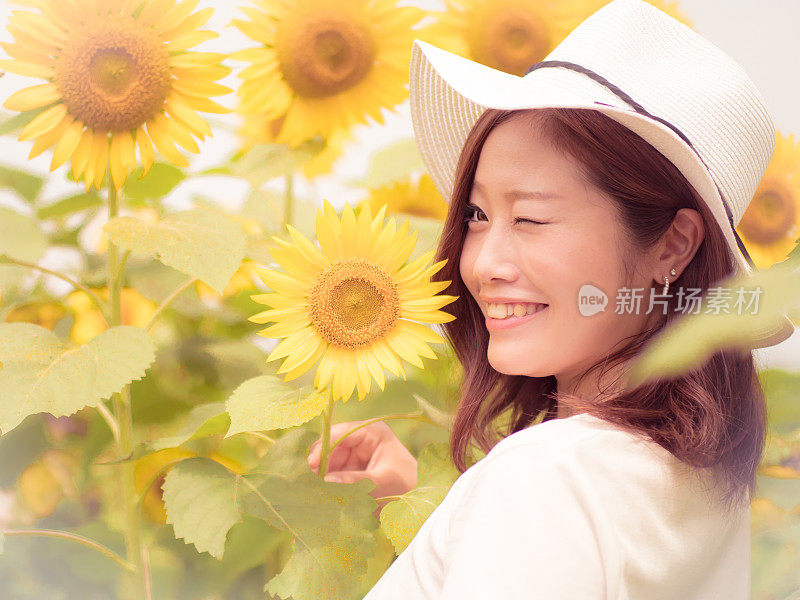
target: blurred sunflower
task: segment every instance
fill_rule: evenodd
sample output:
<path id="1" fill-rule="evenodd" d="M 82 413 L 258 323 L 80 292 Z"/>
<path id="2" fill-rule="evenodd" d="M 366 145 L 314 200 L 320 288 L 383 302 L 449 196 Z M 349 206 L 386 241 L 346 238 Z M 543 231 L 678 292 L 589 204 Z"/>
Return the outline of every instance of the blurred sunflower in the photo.
<path id="1" fill-rule="evenodd" d="M 252 296 L 253 300 L 272 308 L 248 318 L 255 323 L 275 323 L 257 333 L 265 337 L 283 338 L 266 360 L 286 358 L 277 373 L 286 373 L 285 381 L 296 378 L 320 359 L 314 383 L 319 391 L 331 386 L 334 399 L 348 400 L 356 387 L 360 401 L 370 391 L 372 377 L 384 389 L 384 368 L 405 379 L 405 372 L 399 357 L 421 368 L 420 356 L 437 358 L 426 343 L 445 343 L 444 339 L 422 323 L 444 323 L 453 320 L 454 316 L 439 310 L 457 297 L 436 294 L 450 285 L 449 281 L 431 282 L 430 277 L 442 268 L 446 260 L 427 266 L 433 255 L 431 251 L 405 265 L 416 244 L 417 232 L 409 236 L 407 220 L 398 230 L 393 217 L 384 227 L 385 205 L 373 220 L 369 205 L 364 206 L 357 217 L 349 204 L 345 206 L 340 220 L 331 204 L 325 201 L 324 210 L 317 211 L 316 232 L 320 250 L 293 227 L 288 228 L 293 244 L 273 237 L 278 246 L 271 249 L 272 257 L 286 272 L 258 269 L 258 275 L 274 292 Z"/>
<path id="2" fill-rule="evenodd" d="M 31 302 L 15 308 L 9 312 L 6 318 L 6 322 L 16 322 L 21 321 L 36 324 L 53 331 L 56 325 L 66 314 L 66 309 L 58 302 L 36 301 L 38 302 Z"/>
<path id="3" fill-rule="evenodd" d="M 505 72 L 522 76 L 531 65 L 544 59 L 577 25 L 606 4 L 610 0 L 575 0 L 571 2 L 554 2 L 550 0 L 444 0 L 445 11 L 430 13 L 437 17 L 437 22 L 429 26 L 419 37 L 449 51 Z M 647 0 L 653 5 L 682 22 L 691 26 L 677 8 L 677 3 L 658 0 Z"/>
<path id="4" fill-rule="evenodd" d="M 234 274 L 223 291 L 222 296 L 205 283 L 198 280 L 195 284 L 195 288 L 199 298 L 205 303 L 213 305 L 218 305 L 221 299 L 229 298 L 244 290 L 251 290 L 256 288 L 257 274 L 257 263 L 246 259 Z"/>
<path id="5" fill-rule="evenodd" d="M 397 106 L 408 97 L 407 84 L 411 45 L 417 31 L 410 29 L 427 14 L 424 10 L 411 6 L 397 7 L 395 0 L 256 0 L 256 6 L 241 9 L 250 19 L 234 19 L 233 24 L 261 46 L 236 52 L 230 57 L 250 64 L 241 71 L 242 84 L 236 92 L 241 101 L 238 110 L 244 117 L 243 135 L 261 143 L 284 143 L 294 147 L 318 134 L 326 140 L 327 147 L 301 169 L 308 175 L 324 173 L 339 155 L 354 125 L 367 122 L 367 115 L 382 124 L 381 108 Z"/>
<path id="6" fill-rule="evenodd" d="M 423 173 L 416 185 L 408 178 L 370 190 L 370 194 L 359 206 L 368 205 L 373 212 L 377 212 L 383 204 L 387 205 L 387 214 L 405 214 L 443 220 L 448 213 L 448 205 L 439 193 L 429 175 Z"/>
<path id="7" fill-rule="evenodd" d="M 795 246 L 795 241 L 800 235 L 800 143 L 795 143 L 794 134 L 785 137 L 779 133 L 776 137 L 776 147 L 772 158 L 751 202 L 737 226 L 737 230 L 758 269 L 763 270 L 784 259 Z"/>
<path id="8" fill-rule="evenodd" d="M 86 293 L 81 290 L 77 290 L 68 295 L 65 301 L 66 306 L 72 310 L 74 315 L 74 323 L 70 331 L 70 337 L 76 344 L 83 344 L 89 341 L 106 329 L 106 325 L 100 312 Z M 123 325 L 130 325 L 138 327 L 144 327 L 155 312 L 157 305 L 143 296 L 135 289 L 125 287 L 120 290 L 121 311 L 120 316 Z M 108 298 L 108 287 L 91 290 L 106 301 Z"/>
<path id="9" fill-rule="evenodd" d="M 12 73 L 44 79 L 49 82 L 23 89 L 8 97 L 3 107 L 18 111 L 41 110 L 22 130 L 19 141 L 35 139 L 29 158 L 34 158 L 55 144 L 50 170 L 56 169 L 70 157 L 74 181 L 84 180 L 88 191 L 92 184 L 99 190 L 109 164 L 114 185 L 118 190 L 136 166 L 136 146 L 146 175 L 154 161 L 154 147 L 172 164 L 187 167 L 189 162 L 176 147 L 176 143 L 192 153 L 200 152 L 193 136 L 203 140 L 212 133 L 208 125 L 195 111 L 218 113 L 230 112 L 208 97 L 227 94 L 232 90 L 213 82 L 229 74 L 231 68 L 218 64 L 224 55 L 186 50 L 219 34 L 199 29 L 212 15 L 213 7 L 193 13 L 200 0 L 186 0 L 176 4 L 174 0 L 32 0 L 25 2 L 41 12 L 13 11 L 8 29 L 16 43 L 0 43 L 12 60 L 0 60 L 0 67 Z"/>

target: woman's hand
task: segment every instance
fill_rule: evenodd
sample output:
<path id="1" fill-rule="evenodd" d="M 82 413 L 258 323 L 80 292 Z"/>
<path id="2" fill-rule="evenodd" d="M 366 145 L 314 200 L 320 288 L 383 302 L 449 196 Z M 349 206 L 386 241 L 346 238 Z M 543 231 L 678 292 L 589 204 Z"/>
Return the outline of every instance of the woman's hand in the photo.
<path id="1" fill-rule="evenodd" d="M 368 477 L 377 485 L 370 493 L 376 499 L 385 496 L 405 494 L 417 485 L 417 462 L 413 455 L 407 450 L 385 422 L 378 421 L 360 428 L 346 437 L 334 449 L 329 459 L 325 481 L 352 483 Z M 365 420 L 335 423 L 331 429 L 331 446 L 348 431 L 366 421 Z M 314 472 L 318 473 L 320 459 L 321 437 L 312 444 L 307 458 L 309 466 Z M 378 517 L 380 509 L 391 500 L 387 500 L 380 503 L 374 515 Z"/>

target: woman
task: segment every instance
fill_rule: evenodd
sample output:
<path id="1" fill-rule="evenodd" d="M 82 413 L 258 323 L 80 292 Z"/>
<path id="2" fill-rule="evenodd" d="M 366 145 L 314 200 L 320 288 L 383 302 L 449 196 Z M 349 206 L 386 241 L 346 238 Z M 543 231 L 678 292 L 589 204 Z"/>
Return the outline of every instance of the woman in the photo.
<path id="1" fill-rule="evenodd" d="M 451 436 L 451 454 L 462 475 L 365 599 L 639 599 L 750 598 L 749 503 L 765 438 L 765 405 L 750 350 L 723 349 L 689 373 L 631 388 L 625 384 L 629 365 L 655 334 L 684 312 L 689 289 L 708 289 L 747 266 L 733 228 L 753 194 L 774 147 L 774 129 L 752 84 L 727 56 L 692 31 L 642 0 L 614 0 L 581 24 L 551 55 L 528 71 L 543 74 L 528 80 L 494 71 L 415 41 L 410 87 L 415 133 L 432 176 L 451 203 L 436 259 L 450 259 L 437 278 L 453 282 L 447 293 L 460 296 L 451 306 L 457 320 L 442 326 L 464 368 L 465 378 Z M 385 423 L 375 423 L 347 437 L 332 455 L 327 479 L 350 482 L 367 476 L 376 482 L 375 498 L 402 493 L 416 486 L 416 463 Z M 753 339 L 752 348 L 779 343 L 792 332 L 785 320 Z M 473 441 L 489 454 L 467 469 L 467 446 Z M 505 437 L 498 442 L 493 424 L 502 415 L 510 418 Z M 341 422 L 331 430 L 334 441 L 355 425 Z M 692 67 L 717 66 L 705 78 L 692 76 Z M 309 465 L 318 469 L 319 443 L 309 453 Z M 719 139 L 716 147 L 702 144 L 708 131 Z"/>

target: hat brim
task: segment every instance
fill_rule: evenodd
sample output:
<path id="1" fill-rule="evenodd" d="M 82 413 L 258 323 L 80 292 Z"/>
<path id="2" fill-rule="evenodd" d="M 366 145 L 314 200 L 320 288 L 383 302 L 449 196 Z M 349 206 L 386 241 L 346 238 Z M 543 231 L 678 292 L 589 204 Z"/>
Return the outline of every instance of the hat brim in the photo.
<path id="1" fill-rule="evenodd" d="M 752 269 L 738 248 L 723 202 L 713 178 L 694 150 L 670 127 L 637 112 L 604 86 L 590 78 L 569 69 L 553 68 L 537 69 L 522 77 L 495 69 L 442 49 L 415 38 L 412 47 L 409 76 L 409 94 L 412 123 L 418 147 L 438 191 L 449 204 L 451 198 L 456 166 L 467 135 L 481 114 L 488 108 L 508 110 L 543 108 L 586 108 L 602 112 L 630 129 L 648 142 L 676 166 L 705 201 L 724 237 L 741 273 L 752 274 Z M 754 336 L 752 348 L 770 347 L 783 341 L 794 333 L 794 325 L 785 314 Z"/>

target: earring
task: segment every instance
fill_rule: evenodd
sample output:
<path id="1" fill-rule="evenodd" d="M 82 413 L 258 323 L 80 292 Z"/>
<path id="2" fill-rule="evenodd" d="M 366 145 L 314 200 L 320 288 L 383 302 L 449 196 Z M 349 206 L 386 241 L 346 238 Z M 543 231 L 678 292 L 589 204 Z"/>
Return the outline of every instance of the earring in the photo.
<path id="1" fill-rule="evenodd" d="M 664 277 L 665 285 L 663 291 L 662 290 L 662 295 L 666 295 L 668 291 L 669 287 L 669 280 L 665 275 Z M 676 276 L 677 272 L 675 268 L 673 267 L 670 271 L 671 276 Z"/>

